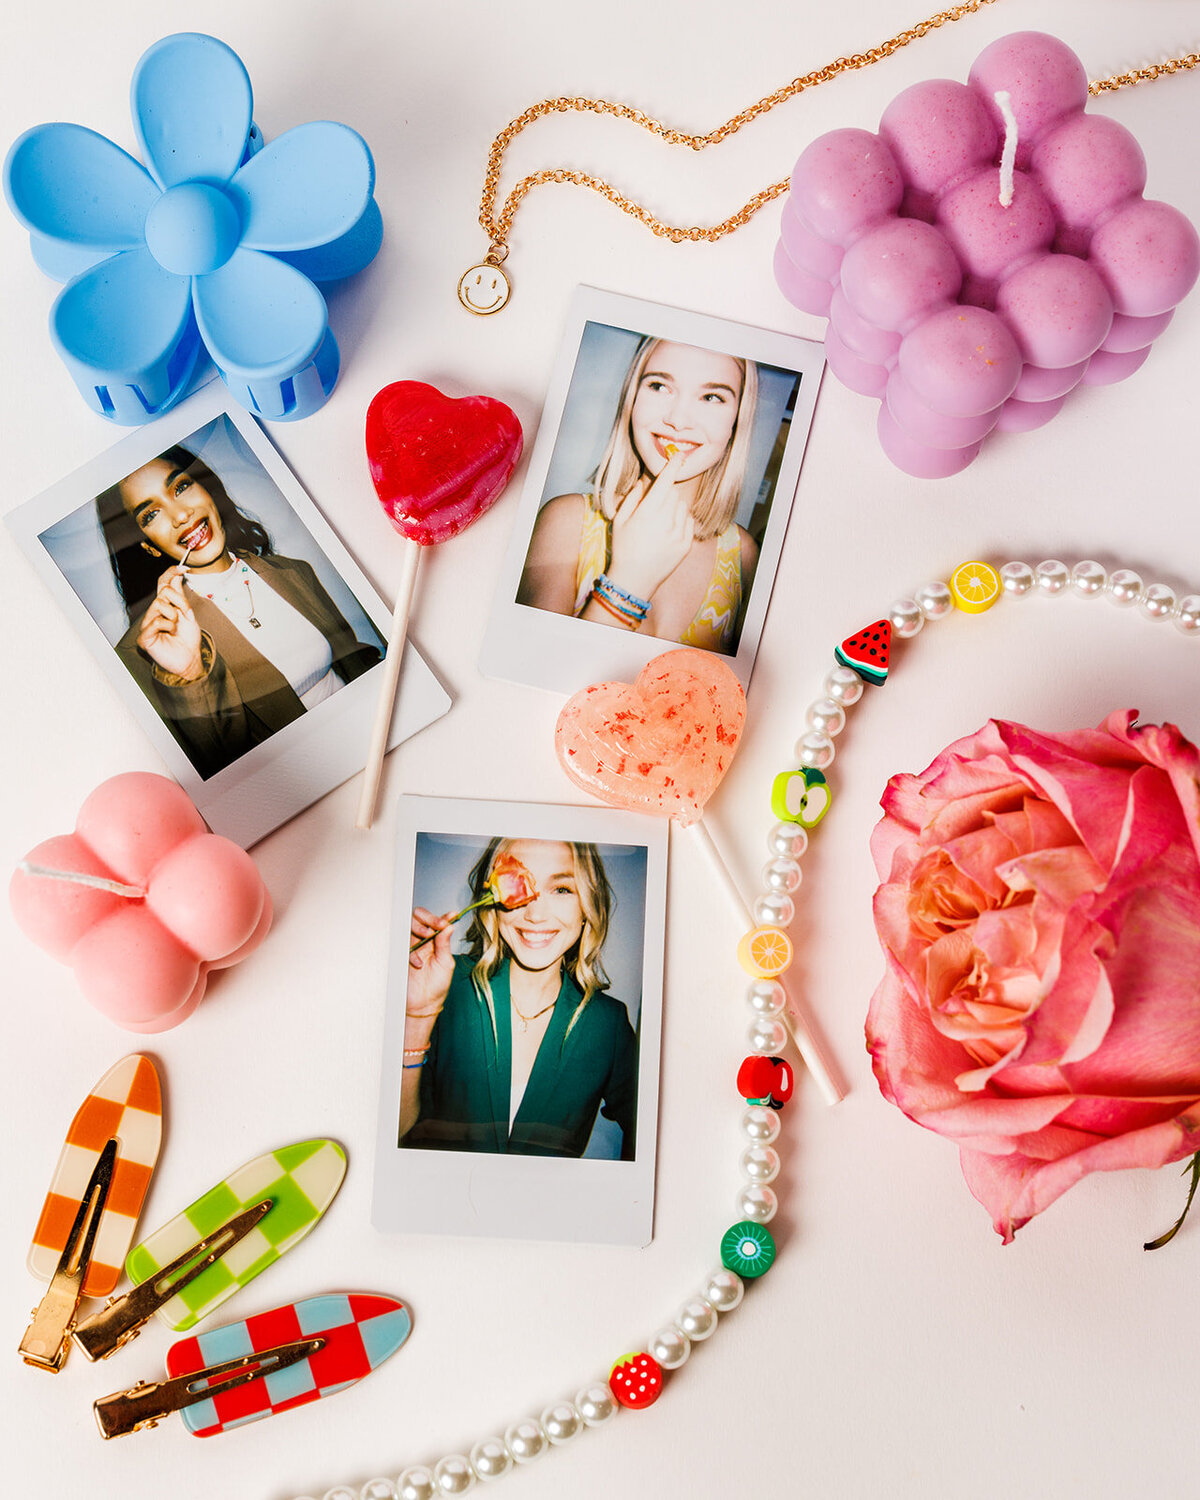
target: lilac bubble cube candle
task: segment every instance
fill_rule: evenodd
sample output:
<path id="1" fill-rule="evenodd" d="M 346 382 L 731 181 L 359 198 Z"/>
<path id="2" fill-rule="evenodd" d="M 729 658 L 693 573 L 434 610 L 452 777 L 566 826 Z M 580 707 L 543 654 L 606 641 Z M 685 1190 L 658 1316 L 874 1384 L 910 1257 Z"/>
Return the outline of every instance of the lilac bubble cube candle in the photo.
<path id="1" fill-rule="evenodd" d="M 845 386 L 880 400 L 878 431 L 883 450 L 899 468 L 920 478 L 947 477 L 968 467 L 991 431 L 1024 432 L 1048 423 L 1077 385 L 1115 383 L 1137 371 L 1200 272 L 1200 241 L 1190 221 L 1168 204 L 1145 199 L 1146 161 L 1134 137 L 1116 121 L 1087 113 L 1087 74 L 1076 55 L 1053 36 L 1028 31 L 997 40 L 976 59 L 967 84 L 933 79 L 904 90 L 885 110 L 877 132 L 841 129 L 815 140 L 795 164 L 774 267 L 782 293 L 801 310 L 829 318 L 825 347 L 830 367 Z"/>

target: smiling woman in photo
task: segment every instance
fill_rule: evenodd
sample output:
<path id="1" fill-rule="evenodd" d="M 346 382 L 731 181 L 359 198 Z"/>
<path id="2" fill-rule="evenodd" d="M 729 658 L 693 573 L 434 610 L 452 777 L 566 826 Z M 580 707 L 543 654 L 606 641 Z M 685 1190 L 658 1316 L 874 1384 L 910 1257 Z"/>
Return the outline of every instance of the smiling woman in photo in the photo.
<path id="1" fill-rule="evenodd" d="M 757 544 L 735 520 L 745 480 L 757 397 L 758 374 L 753 361 L 694 346 L 647 336 L 640 341 L 627 370 L 609 440 L 587 492 L 554 496 L 538 513 L 518 593 L 518 603 L 725 654 L 735 651 L 758 558 Z"/>
<path id="2" fill-rule="evenodd" d="M 189 450 L 177 445 L 147 463 L 98 496 L 96 506 L 115 578 L 130 625 L 115 649 L 202 777 L 212 776 L 380 661 L 380 649 L 360 642 L 307 561 L 275 555 L 266 528 L 237 508 L 217 475 Z"/>
<path id="3" fill-rule="evenodd" d="M 468 881 L 473 903 L 486 903 L 473 913 L 465 955 L 451 952 L 451 919 L 418 906 L 412 912 L 399 1127 L 400 1144 L 432 1149 L 576 1157 L 585 1152 L 598 1111 L 621 1127 L 621 1159 L 634 1159 L 638 1046 L 625 1004 L 609 994 L 602 959 L 613 903 L 612 890 L 595 845 L 532 839 L 492 839 L 472 868 Z M 532 885 L 510 910 L 489 900 L 489 883 L 501 854 L 525 868 Z"/>

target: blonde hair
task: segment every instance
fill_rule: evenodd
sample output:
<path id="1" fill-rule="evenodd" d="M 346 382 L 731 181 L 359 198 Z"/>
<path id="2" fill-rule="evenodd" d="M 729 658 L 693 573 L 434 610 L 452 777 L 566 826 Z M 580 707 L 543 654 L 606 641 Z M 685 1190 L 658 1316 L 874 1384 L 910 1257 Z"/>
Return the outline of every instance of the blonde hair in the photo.
<path id="1" fill-rule="evenodd" d="M 570 1019 L 565 1036 L 569 1035 L 593 996 L 606 988 L 610 981 L 600 958 L 607 936 L 615 897 L 595 845 L 568 842 L 583 919 L 581 936 L 561 961 L 583 994 Z M 475 911 L 467 931 L 468 954 L 476 960 L 471 975 L 475 992 L 488 1007 L 494 1034 L 496 1030 L 495 1010 L 490 981 L 507 957 L 495 906 Z M 483 895 L 497 855 L 507 850 L 515 840 L 492 838 L 469 874 L 468 883 L 474 900 Z"/>
<path id="2" fill-rule="evenodd" d="M 742 375 L 742 387 L 731 439 L 721 460 L 702 474 L 692 509 L 697 539 L 706 539 L 726 530 L 736 514 L 746 476 L 757 396 L 757 368 L 753 361 L 732 356 Z M 616 418 L 605 451 L 592 479 L 597 503 L 604 516 L 611 521 L 619 504 L 646 470 L 632 442 L 631 414 L 643 374 L 655 349 L 668 340 L 644 335 L 635 352 L 623 384 Z"/>

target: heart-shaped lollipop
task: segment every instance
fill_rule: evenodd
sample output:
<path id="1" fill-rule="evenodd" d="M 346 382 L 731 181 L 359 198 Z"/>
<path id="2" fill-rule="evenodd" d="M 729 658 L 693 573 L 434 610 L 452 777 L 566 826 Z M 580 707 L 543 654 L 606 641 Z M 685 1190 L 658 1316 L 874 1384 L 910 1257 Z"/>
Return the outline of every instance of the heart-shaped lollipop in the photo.
<path id="1" fill-rule="evenodd" d="M 457 535 L 497 501 L 522 454 L 523 436 L 519 421 L 509 407 L 494 398 L 477 395 L 454 399 L 419 381 L 398 381 L 380 390 L 369 405 L 366 421 L 366 448 L 371 477 L 380 501 L 393 526 L 408 540 L 427 547 Z"/>
<path id="2" fill-rule="evenodd" d="M 632 685 L 611 681 L 590 686 L 570 698 L 560 713 L 555 732 L 557 754 L 566 773 L 578 785 L 612 805 L 672 818 L 683 826 L 695 823 L 730 765 L 743 732 L 746 700 L 737 677 L 719 657 L 701 650 L 679 649 L 657 656 L 644 667 Z"/>
<path id="3" fill-rule="evenodd" d="M 355 826 L 371 827 L 421 549 L 456 536 L 480 516 L 499 498 L 520 458 L 523 445 L 522 429 L 514 413 L 503 402 L 479 395 L 453 399 L 421 381 L 398 381 L 383 388 L 372 400 L 366 418 L 366 448 L 371 477 L 386 515 L 405 540 L 403 566 Z"/>
<path id="4" fill-rule="evenodd" d="M 701 650 L 677 648 L 650 660 L 633 683 L 601 682 L 574 694 L 561 709 L 555 732 L 557 756 L 572 782 L 613 806 L 665 817 L 692 830 L 739 917 L 753 933 L 763 929 L 745 901 L 703 819 L 704 808 L 729 768 L 741 740 L 745 721 L 745 699 L 739 680 L 719 656 Z M 832 1104 L 845 1093 L 831 1057 L 793 996 L 787 994 L 782 1016 L 823 1093 Z"/>

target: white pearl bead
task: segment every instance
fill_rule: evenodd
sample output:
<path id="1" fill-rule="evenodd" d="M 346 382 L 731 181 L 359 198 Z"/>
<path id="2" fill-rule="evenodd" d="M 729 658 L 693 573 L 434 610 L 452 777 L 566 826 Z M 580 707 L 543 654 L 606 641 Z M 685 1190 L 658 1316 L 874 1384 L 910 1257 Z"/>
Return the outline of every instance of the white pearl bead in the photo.
<path id="1" fill-rule="evenodd" d="M 327 1491 L 321 1500 L 359 1500 L 358 1493 L 346 1486 L 338 1485 Z"/>
<path id="2" fill-rule="evenodd" d="M 802 766 L 823 770 L 833 762 L 837 750 L 833 741 L 828 735 L 812 730 L 804 734 L 796 744 L 795 751 L 797 758 Z"/>
<path id="3" fill-rule="evenodd" d="M 700 1342 L 709 1338 L 716 1329 L 718 1318 L 716 1310 L 705 1298 L 697 1296 L 690 1299 L 685 1303 L 676 1319 L 676 1325 L 692 1343 Z"/>
<path id="4" fill-rule="evenodd" d="M 948 585 L 942 581 L 933 581 L 922 586 L 916 593 L 915 598 L 927 620 L 937 620 L 945 617 L 953 608 L 953 599 Z"/>
<path id="5" fill-rule="evenodd" d="M 467 1458 L 462 1455 L 448 1455 L 437 1462 L 434 1469 L 434 1476 L 440 1495 L 453 1496 L 465 1494 L 475 1487 L 477 1477 Z"/>
<path id="6" fill-rule="evenodd" d="M 781 1013 L 787 1002 L 786 992 L 777 980 L 756 980 L 750 986 L 747 993 L 747 1000 L 750 1007 L 756 1014 L 765 1017 L 775 1017 Z"/>
<path id="7" fill-rule="evenodd" d="M 471 1450 L 470 1459 L 471 1466 L 478 1478 L 484 1482 L 501 1477 L 513 1468 L 514 1460 L 502 1440 L 494 1436 L 478 1441 Z"/>
<path id="8" fill-rule="evenodd" d="M 766 864 L 762 873 L 762 881 L 767 890 L 774 893 L 793 894 L 799 887 L 802 880 L 802 868 L 795 859 L 785 858 L 776 858 Z"/>
<path id="9" fill-rule="evenodd" d="M 1066 564 L 1056 559 L 1050 559 L 1040 563 L 1036 570 L 1036 581 L 1039 591 L 1047 595 L 1053 596 L 1061 594 L 1068 590 L 1071 582 L 1071 573 Z"/>
<path id="10" fill-rule="evenodd" d="M 600 1426 L 609 1421 L 616 1414 L 617 1404 L 607 1383 L 596 1382 L 580 1390 L 574 1398 L 574 1404 L 579 1411 L 586 1425 L 590 1427 Z"/>
<path id="11" fill-rule="evenodd" d="M 1136 603 L 1141 595 L 1143 587 L 1143 581 L 1135 571 L 1127 569 L 1117 569 L 1110 575 L 1107 585 L 1107 592 L 1115 603 L 1126 606 Z"/>
<path id="12" fill-rule="evenodd" d="M 1075 592 L 1084 597 L 1096 597 L 1104 592 L 1107 582 L 1107 572 L 1101 564 L 1093 560 L 1083 560 L 1076 564 L 1072 571 L 1072 585 Z"/>
<path id="13" fill-rule="evenodd" d="M 1147 617 L 1154 620 L 1170 618 L 1175 608 L 1176 602 L 1175 592 L 1168 586 L 1163 584 L 1152 584 L 1146 589 L 1140 602 L 1141 612 Z"/>
<path id="14" fill-rule="evenodd" d="M 846 721 L 845 710 L 838 701 L 830 697 L 823 697 L 815 701 L 809 707 L 806 714 L 806 721 L 810 729 L 826 734 L 832 737 L 837 735 L 844 729 Z"/>
<path id="15" fill-rule="evenodd" d="M 760 1017 L 753 1022 L 747 1031 L 747 1042 L 752 1053 L 761 1056 L 774 1056 L 781 1052 L 787 1043 L 787 1030 L 781 1021 Z"/>
<path id="16" fill-rule="evenodd" d="M 918 602 L 913 598 L 906 597 L 893 602 L 889 609 L 889 618 L 894 634 L 901 638 L 911 638 L 921 631 L 925 622 L 925 616 Z"/>
<path id="17" fill-rule="evenodd" d="M 862 696 L 864 685 L 861 678 L 852 669 L 839 665 L 830 671 L 825 680 L 824 687 L 827 695 L 847 707 L 857 702 Z"/>
<path id="18" fill-rule="evenodd" d="M 572 1403 L 560 1401 L 547 1408 L 542 1414 L 541 1425 L 552 1445 L 562 1445 L 576 1437 L 583 1428 L 583 1421 L 578 1411 Z"/>
<path id="19" fill-rule="evenodd" d="M 807 850 L 808 838 L 806 830 L 799 825 L 794 823 L 781 821 L 773 826 L 768 835 L 768 850 L 774 857 L 799 859 Z"/>
<path id="20" fill-rule="evenodd" d="M 767 1184 L 775 1180 L 780 1170 L 781 1164 L 777 1151 L 771 1146 L 753 1146 L 745 1149 L 739 1159 L 739 1168 L 745 1178 L 758 1184 Z"/>
<path id="21" fill-rule="evenodd" d="M 795 907 L 791 897 L 784 893 L 771 893 L 757 896 L 752 906 L 752 911 L 756 925 L 786 927 L 794 920 Z"/>
<path id="22" fill-rule="evenodd" d="M 778 1210 L 778 1197 L 771 1187 L 759 1183 L 753 1183 L 743 1188 L 737 1198 L 735 1210 L 740 1218 L 764 1224 L 772 1220 Z"/>
<path id="23" fill-rule="evenodd" d="M 1012 561 L 1002 566 L 999 574 L 1005 594 L 1011 597 L 1023 597 L 1034 588 L 1035 580 L 1032 568 L 1024 562 Z"/>
<path id="24" fill-rule="evenodd" d="M 415 1465 L 404 1470 L 398 1477 L 397 1484 L 399 1500 L 436 1500 L 437 1488 L 433 1473 L 423 1465 Z"/>
<path id="25" fill-rule="evenodd" d="M 672 1325 L 658 1331 L 648 1344 L 648 1353 L 665 1369 L 673 1370 L 682 1366 L 689 1357 L 691 1350 L 691 1343 L 686 1333 L 676 1326 Z"/>
<path id="26" fill-rule="evenodd" d="M 1174 623 L 1181 632 L 1188 634 L 1200 633 L 1200 595 L 1193 594 L 1182 597 L 1177 603 L 1174 612 Z"/>
<path id="27" fill-rule="evenodd" d="M 765 1145 L 772 1144 L 779 1136 L 781 1129 L 781 1122 L 779 1112 L 766 1106 L 752 1105 L 747 1108 L 741 1118 L 741 1128 L 744 1135 L 754 1144 Z"/>
<path id="28" fill-rule="evenodd" d="M 711 1274 L 703 1290 L 704 1297 L 721 1313 L 727 1313 L 735 1309 L 742 1300 L 745 1288 L 742 1279 L 735 1273 L 722 1268 L 715 1271 Z"/>
<path id="29" fill-rule="evenodd" d="M 531 1463 L 543 1454 L 549 1446 L 546 1435 L 540 1424 L 533 1419 L 529 1418 L 512 1423 L 506 1431 L 504 1437 L 505 1443 L 517 1464 Z"/>
<path id="30" fill-rule="evenodd" d="M 397 1492 L 396 1486 L 388 1478 L 376 1478 L 366 1482 L 359 1491 L 358 1500 L 396 1500 Z"/>

